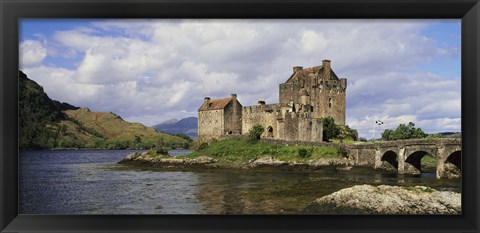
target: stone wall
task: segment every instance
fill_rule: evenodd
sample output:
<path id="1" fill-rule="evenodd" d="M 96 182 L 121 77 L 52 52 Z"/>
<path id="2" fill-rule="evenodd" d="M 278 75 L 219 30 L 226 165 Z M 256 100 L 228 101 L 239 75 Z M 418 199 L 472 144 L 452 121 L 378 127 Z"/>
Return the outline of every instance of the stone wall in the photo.
<path id="1" fill-rule="evenodd" d="M 235 98 L 225 107 L 224 116 L 224 121 L 225 119 L 223 134 L 241 134 L 242 132 L 242 105 L 238 102 L 236 98 Z"/>
<path id="2" fill-rule="evenodd" d="M 300 93 L 303 87 L 308 92 L 307 103 L 313 107 L 313 118 L 321 118 L 327 116 L 331 116 L 338 125 L 345 125 L 346 94 L 346 79 L 319 81 L 313 82 L 313 80 L 317 80 L 320 78 L 313 78 L 311 79 L 307 79 L 301 83 L 286 83 L 280 84 L 280 104 L 285 105 L 294 105 L 297 110 L 302 102 L 302 97 Z"/>
<path id="3" fill-rule="evenodd" d="M 375 149 L 371 149 L 367 148 L 363 149 L 350 149 L 348 145 L 347 147 L 348 153 L 348 158 L 354 161 L 356 165 L 367 166 L 375 167 Z"/>
<path id="4" fill-rule="evenodd" d="M 278 104 L 273 104 L 265 105 L 261 105 L 249 106 L 243 107 L 242 112 L 242 134 L 248 134 L 249 130 L 256 124 L 260 124 L 266 131 L 260 136 L 263 138 L 278 138 L 281 136 L 281 132 L 279 132 L 279 126 L 276 118 L 280 115 L 280 108 Z"/>
<path id="5" fill-rule="evenodd" d="M 224 116 L 223 109 L 217 109 L 219 110 L 201 111 L 198 112 L 198 137 L 204 139 L 216 139 L 220 136 L 224 134 Z"/>

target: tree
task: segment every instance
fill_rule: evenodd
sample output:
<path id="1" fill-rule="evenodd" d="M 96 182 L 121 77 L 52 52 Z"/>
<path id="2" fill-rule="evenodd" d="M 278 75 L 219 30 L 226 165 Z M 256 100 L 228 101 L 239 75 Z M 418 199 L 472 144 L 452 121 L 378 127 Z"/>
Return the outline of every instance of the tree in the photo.
<path id="1" fill-rule="evenodd" d="M 392 140 L 392 138 L 394 131 L 390 129 L 388 129 L 384 131 L 381 135 L 382 135 L 382 139 L 386 141 Z"/>
<path id="2" fill-rule="evenodd" d="M 331 117 L 330 117 L 323 118 L 323 122 L 322 120 L 323 126 L 323 141 L 328 141 L 338 136 L 340 132 L 338 125 L 336 125 L 334 119 Z"/>
<path id="3" fill-rule="evenodd" d="M 385 130 L 382 134 L 382 139 L 385 140 L 396 140 L 409 139 L 420 138 L 424 138 L 428 135 L 426 134 L 425 134 L 421 128 L 414 128 L 415 124 L 413 122 L 409 122 L 406 126 L 405 124 L 400 124 L 394 131 L 390 129 Z"/>
<path id="4" fill-rule="evenodd" d="M 155 145 L 150 151 L 156 154 L 167 155 L 168 155 L 168 150 L 167 150 L 165 141 L 163 137 L 161 137 L 156 141 Z"/>
<path id="5" fill-rule="evenodd" d="M 261 135 L 264 131 L 265 129 L 260 124 L 256 124 L 249 130 L 248 137 L 249 141 L 251 142 L 255 142 L 259 140 Z"/>
<path id="6" fill-rule="evenodd" d="M 338 126 L 337 124 L 337 126 L 339 129 L 339 134 L 335 137 L 342 140 L 350 140 L 357 141 L 358 139 L 358 134 L 357 130 L 351 128 L 347 125 L 343 126 Z"/>

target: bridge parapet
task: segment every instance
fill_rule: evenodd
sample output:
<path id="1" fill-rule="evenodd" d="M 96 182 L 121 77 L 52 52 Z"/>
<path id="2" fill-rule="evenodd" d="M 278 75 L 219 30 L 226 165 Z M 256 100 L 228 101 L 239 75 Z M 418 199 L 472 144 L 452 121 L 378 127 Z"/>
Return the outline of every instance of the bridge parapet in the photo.
<path id="1" fill-rule="evenodd" d="M 352 144 L 348 144 L 346 148 L 359 149 L 370 149 L 374 148 L 397 147 L 401 147 L 409 145 L 435 145 L 439 146 L 448 145 L 461 145 L 461 139 L 457 138 L 433 138 L 431 139 L 417 139 L 397 140 L 389 141 L 367 142 L 360 142 Z"/>

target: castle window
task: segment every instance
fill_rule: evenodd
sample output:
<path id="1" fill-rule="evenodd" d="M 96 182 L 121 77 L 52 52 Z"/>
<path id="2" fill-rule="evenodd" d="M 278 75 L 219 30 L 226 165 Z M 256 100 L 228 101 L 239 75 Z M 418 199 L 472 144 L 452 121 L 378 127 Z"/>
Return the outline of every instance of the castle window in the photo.
<path id="1" fill-rule="evenodd" d="M 328 101 L 328 105 L 330 109 L 332 105 L 332 98 L 329 98 Z"/>

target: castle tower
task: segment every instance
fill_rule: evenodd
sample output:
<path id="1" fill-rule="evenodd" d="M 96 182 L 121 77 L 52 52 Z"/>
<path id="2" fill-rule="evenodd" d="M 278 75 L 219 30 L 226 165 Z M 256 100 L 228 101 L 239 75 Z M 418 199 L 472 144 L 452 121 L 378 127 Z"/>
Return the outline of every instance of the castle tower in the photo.
<path id="1" fill-rule="evenodd" d="M 321 65 L 308 68 L 303 68 L 299 66 L 293 67 L 293 73 L 285 83 L 280 84 L 279 92 L 280 104 L 284 107 L 290 106 L 292 101 L 294 105 L 298 105 L 307 103 L 311 105 L 312 115 L 313 118 L 321 118 L 330 116 L 334 119 L 336 124 L 345 125 L 346 94 L 347 80 L 343 78 L 339 78 L 332 69 L 330 60 L 324 59 Z M 302 95 L 306 92 L 308 96 Z"/>

